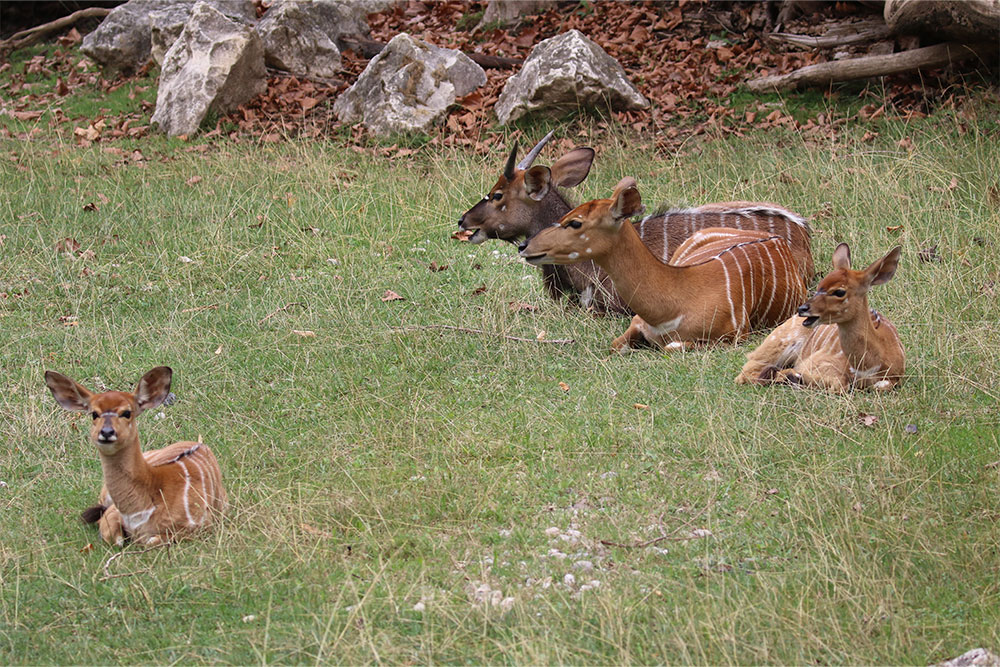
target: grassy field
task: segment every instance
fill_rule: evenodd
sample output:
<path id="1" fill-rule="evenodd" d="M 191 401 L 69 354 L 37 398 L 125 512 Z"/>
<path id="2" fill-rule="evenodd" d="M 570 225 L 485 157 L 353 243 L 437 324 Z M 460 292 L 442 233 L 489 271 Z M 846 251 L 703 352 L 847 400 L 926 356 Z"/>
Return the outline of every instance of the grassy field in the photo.
<path id="1" fill-rule="evenodd" d="M 600 144 L 595 170 L 576 198 L 606 196 L 620 176 L 635 175 L 646 201 L 774 200 L 813 217 L 816 266 L 826 269 L 835 243 L 847 240 L 859 265 L 902 243 L 903 260 L 895 280 L 872 291 L 871 304 L 898 324 L 908 355 L 908 379 L 897 393 L 840 396 L 781 388 L 739 388 L 732 384 L 750 344 L 678 354 L 609 355 L 608 345 L 627 323 L 562 307 L 545 298 L 538 274 L 504 244 L 473 246 L 448 239 L 459 215 L 483 195 L 502 169 L 504 136 L 489 159 L 429 147 L 395 161 L 323 142 L 211 146 L 153 138 L 77 149 L 67 135 L 44 130 L 30 142 L 3 140 L 0 176 L 0 437 L 0 663 L 270 662 L 511 663 L 929 663 L 978 646 L 1000 649 L 1000 500 L 997 495 L 1000 376 L 1000 160 L 997 107 L 983 104 L 964 117 L 944 112 L 914 123 L 883 120 L 877 140 L 861 142 L 865 128 L 846 125 L 834 141 L 815 143 L 787 131 L 692 144 L 683 156 L 665 160 L 614 137 Z M 173 366 L 177 403 L 140 420 L 146 448 L 201 436 L 220 458 L 232 505 L 216 531 L 163 549 L 109 549 L 77 517 L 100 488 L 100 468 L 82 416 L 60 410 L 43 384 L 43 370 L 56 369 L 94 388 L 130 388 L 143 372 L 160 363 Z M 575 340 L 568 345 L 513 341 L 501 335 L 537 338 Z M 936 245 L 939 261 L 918 261 L 919 250 Z M 491 335 L 433 329 L 437 324 L 480 329 Z M 586 121 L 568 135 L 586 144 Z M 538 311 L 510 309 L 523 300 Z M 405 298 L 383 302 L 386 289 Z"/>

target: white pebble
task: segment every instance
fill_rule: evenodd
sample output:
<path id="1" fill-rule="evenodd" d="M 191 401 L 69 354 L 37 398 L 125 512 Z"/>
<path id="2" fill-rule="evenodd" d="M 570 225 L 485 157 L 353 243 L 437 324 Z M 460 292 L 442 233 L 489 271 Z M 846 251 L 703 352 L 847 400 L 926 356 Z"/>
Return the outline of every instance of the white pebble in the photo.
<path id="1" fill-rule="evenodd" d="M 550 537 L 554 537 L 560 534 L 561 530 L 556 527 L 550 527 L 545 530 L 545 534 Z"/>
<path id="2" fill-rule="evenodd" d="M 194 261 L 190 258 L 186 256 L 180 256 L 179 259 L 182 263 L 190 263 Z"/>
<path id="3" fill-rule="evenodd" d="M 591 571 L 595 568 L 592 562 L 588 560 L 579 560 L 573 564 L 575 568 L 586 571 Z"/>
<path id="4" fill-rule="evenodd" d="M 412 609 L 417 612 L 424 612 L 426 608 L 425 603 L 421 601 L 414 604 L 414 605 Z"/>
<path id="5" fill-rule="evenodd" d="M 575 576 L 571 573 L 566 573 L 563 579 L 563 583 L 567 586 L 571 587 L 575 586 L 576 580 Z"/>
<path id="6" fill-rule="evenodd" d="M 549 549 L 548 555 L 551 557 L 562 560 L 567 558 L 567 554 L 557 549 Z"/>
<path id="7" fill-rule="evenodd" d="M 256 616 L 252 614 L 248 615 L 246 615 L 242 617 L 242 622 L 247 623 L 253 622 L 256 618 Z"/>

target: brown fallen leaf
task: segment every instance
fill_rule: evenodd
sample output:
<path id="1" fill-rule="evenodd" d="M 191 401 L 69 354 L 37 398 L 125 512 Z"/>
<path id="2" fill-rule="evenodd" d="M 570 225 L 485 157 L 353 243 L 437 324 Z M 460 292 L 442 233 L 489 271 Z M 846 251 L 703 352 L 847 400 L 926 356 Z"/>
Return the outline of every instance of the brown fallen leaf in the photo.
<path id="1" fill-rule="evenodd" d="M 445 264 L 443 265 L 439 265 L 435 262 L 432 261 L 427 268 L 432 272 L 440 272 L 445 270 L 449 268 L 449 265 Z"/>
<path id="2" fill-rule="evenodd" d="M 56 86 L 56 94 L 61 97 L 70 94 L 70 89 L 61 77 L 57 79 Z"/>
<path id="3" fill-rule="evenodd" d="M 521 301 L 513 301 L 508 304 L 511 311 L 535 312 L 539 309 L 537 306 Z"/>
<path id="4" fill-rule="evenodd" d="M 487 291 L 487 287 L 485 285 L 481 285 L 473 290 L 470 294 L 472 296 L 476 296 L 484 293 Z"/>
<path id="5" fill-rule="evenodd" d="M 451 234 L 451 239 L 453 239 L 462 242 L 469 242 L 470 237 L 475 233 L 469 230 L 459 230 Z"/>
<path id="6" fill-rule="evenodd" d="M 62 46 L 66 47 L 73 46 L 80 43 L 82 40 L 82 36 L 74 26 L 65 34 L 57 38 L 57 42 Z"/>
<path id="7" fill-rule="evenodd" d="M 649 409 L 649 405 L 640 403 L 634 403 L 633 407 L 636 409 L 643 410 Z"/>
<path id="8" fill-rule="evenodd" d="M 192 187 L 200 182 L 204 179 L 200 175 L 196 175 L 189 178 L 186 182 L 185 180 L 185 185 Z"/>
<path id="9" fill-rule="evenodd" d="M 897 146 L 902 149 L 907 150 L 912 149 L 913 145 L 913 140 L 909 137 L 904 137 L 897 142 Z"/>
<path id="10" fill-rule="evenodd" d="M 898 232 L 904 229 L 904 225 L 895 225 L 893 226 L 887 226 L 886 229 L 887 232 Z"/>
<path id="11" fill-rule="evenodd" d="M 55 243 L 55 248 L 57 252 L 64 253 L 72 255 L 80 250 L 81 246 L 79 242 L 75 238 L 65 237 Z"/>
<path id="12" fill-rule="evenodd" d="M 95 212 L 99 210 L 98 205 L 94 202 L 89 202 L 83 206 L 83 210 L 89 212 Z"/>
<path id="13" fill-rule="evenodd" d="M 862 413 L 857 416 L 861 424 L 867 427 L 873 427 L 877 422 L 879 418 L 875 415 Z"/>
<path id="14" fill-rule="evenodd" d="M 941 262 L 941 257 L 938 253 L 938 246 L 935 244 L 934 246 L 930 246 L 922 249 L 917 253 L 918 259 L 922 262 L 928 263 L 933 262 Z"/>
<path id="15" fill-rule="evenodd" d="M 81 548 L 80 551 L 82 553 L 88 553 L 93 551 L 94 547 L 92 543 L 88 543 L 88 544 Z"/>
<path id="16" fill-rule="evenodd" d="M 381 299 L 383 302 L 403 300 L 406 298 L 393 291 L 386 289 Z"/>
<path id="17" fill-rule="evenodd" d="M 291 330 L 292 333 L 299 336 L 309 338 L 316 337 L 316 332 L 309 330 Z"/>
<path id="18" fill-rule="evenodd" d="M 866 131 L 861 140 L 865 143 L 870 143 L 874 141 L 878 136 L 878 132 Z"/>
<path id="19" fill-rule="evenodd" d="M 559 388 L 565 392 L 569 392 L 570 388 L 568 384 L 564 382 L 559 382 L 558 384 Z"/>
<path id="20" fill-rule="evenodd" d="M 17 120 L 23 121 L 27 121 L 36 120 L 41 117 L 42 113 L 41 111 L 15 111 L 9 114 Z"/>

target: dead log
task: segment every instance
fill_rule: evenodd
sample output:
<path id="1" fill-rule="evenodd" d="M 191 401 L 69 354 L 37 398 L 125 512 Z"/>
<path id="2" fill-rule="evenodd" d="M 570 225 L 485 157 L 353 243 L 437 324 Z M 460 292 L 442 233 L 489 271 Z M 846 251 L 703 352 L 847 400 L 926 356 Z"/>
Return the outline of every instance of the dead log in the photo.
<path id="1" fill-rule="evenodd" d="M 355 35 L 342 35 L 338 40 L 338 46 L 343 50 L 349 48 L 366 59 L 371 59 L 385 48 L 385 43 Z M 502 57 L 470 52 L 465 52 L 465 55 L 485 69 L 510 69 L 523 64 L 523 59 Z"/>
<path id="2" fill-rule="evenodd" d="M 939 40 L 950 40 L 968 42 L 993 40 L 995 45 L 1000 34 L 1000 0 L 886 0 L 883 12 L 884 20 L 894 34 L 933 36 Z"/>
<path id="3" fill-rule="evenodd" d="M 778 32 L 767 34 L 766 39 L 807 48 L 826 49 L 875 42 L 888 38 L 892 32 L 882 20 L 871 21 L 848 23 L 836 25 L 821 36 L 802 35 Z"/>
<path id="4" fill-rule="evenodd" d="M 752 92 L 781 91 L 810 86 L 825 86 L 836 82 L 902 73 L 915 70 L 939 67 L 973 58 L 984 60 L 996 58 L 997 43 L 981 42 L 967 45 L 953 42 L 887 55 L 879 55 L 810 65 L 787 74 L 760 78 L 748 82 L 747 86 Z"/>
<path id="5" fill-rule="evenodd" d="M 89 18 L 104 18 L 110 13 L 111 9 L 100 7 L 91 7 L 76 11 L 69 15 L 41 25 L 16 33 L 6 40 L 0 40 L 0 53 L 6 54 L 18 49 L 34 44 L 46 36 L 66 29 L 75 25 L 78 21 Z"/>

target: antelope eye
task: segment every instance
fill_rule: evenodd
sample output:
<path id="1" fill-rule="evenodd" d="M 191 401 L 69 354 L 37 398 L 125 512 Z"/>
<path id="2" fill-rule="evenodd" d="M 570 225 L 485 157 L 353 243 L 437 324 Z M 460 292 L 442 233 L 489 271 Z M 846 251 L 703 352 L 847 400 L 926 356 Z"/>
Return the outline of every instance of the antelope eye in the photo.
<path id="1" fill-rule="evenodd" d="M 836 297 L 843 297 L 846 295 L 846 291 L 843 289 L 837 289 L 832 292 L 832 295 Z"/>
<path id="2" fill-rule="evenodd" d="M 569 228 L 570 227 L 574 229 L 578 229 L 582 227 L 582 222 L 578 220 L 573 220 L 567 223 Z"/>
<path id="3" fill-rule="evenodd" d="M 492 197 L 493 200 L 498 201 L 503 197 L 503 193 L 501 191 L 497 191 L 499 192 L 494 193 Z"/>
<path id="4" fill-rule="evenodd" d="M 98 412 L 94 411 L 91 416 L 92 416 L 93 419 L 96 420 L 100 417 L 100 414 Z"/>
<path id="5" fill-rule="evenodd" d="M 131 416 L 131 412 L 130 410 L 126 410 L 121 413 L 120 414 L 119 416 L 124 419 L 129 419 Z"/>

